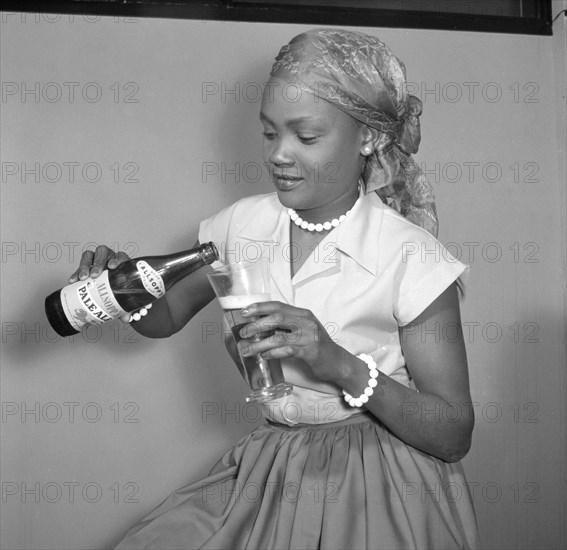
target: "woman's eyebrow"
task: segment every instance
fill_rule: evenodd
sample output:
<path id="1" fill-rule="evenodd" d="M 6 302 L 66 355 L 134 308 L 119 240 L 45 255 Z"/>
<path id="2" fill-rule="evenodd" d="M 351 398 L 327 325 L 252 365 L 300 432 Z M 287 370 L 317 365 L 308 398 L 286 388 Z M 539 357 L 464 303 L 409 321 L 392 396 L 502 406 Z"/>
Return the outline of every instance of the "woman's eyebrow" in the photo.
<path id="1" fill-rule="evenodd" d="M 286 122 L 286 126 L 292 126 L 297 125 L 303 122 L 311 122 L 324 123 L 325 119 L 321 117 L 317 116 L 306 115 L 291 119 Z M 274 124 L 272 120 L 262 112 L 260 112 L 260 119 L 269 123 L 273 125 Z"/>

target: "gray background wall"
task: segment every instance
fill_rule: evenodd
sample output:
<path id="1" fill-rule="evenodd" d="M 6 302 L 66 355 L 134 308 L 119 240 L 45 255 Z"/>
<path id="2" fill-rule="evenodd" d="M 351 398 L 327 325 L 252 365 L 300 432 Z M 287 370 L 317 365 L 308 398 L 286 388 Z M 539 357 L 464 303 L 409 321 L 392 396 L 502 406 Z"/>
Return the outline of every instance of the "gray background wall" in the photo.
<path id="1" fill-rule="evenodd" d="M 218 330 L 220 309 L 212 303 L 178 335 L 163 341 L 146 340 L 118 323 L 68 339 L 57 338 L 42 313 L 44 296 L 63 285 L 89 243 L 105 243 L 134 255 L 157 254 L 191 247 L 200 220 L 243 196 L 272 190 L 262 163 L 258 94 L 280 45 L 310 26 L 193 21 L 2 14 L 2 136 L 2 548 L 81 549 L 110 547 L 131 524 L 160 503 L 172 490 L 205 474 L 222 453 L 260 421 L 254 408 L 243 403 L 247 390 L 225 352 Z M 440 237 L 454 255 L 472 266 L 471 287 L 462 308 L 477 422 L 472 450 L 464 461 L 486 548 L 560 548 L 566 545 L 565 526 L 565 21 L 559 18 L 553 37 L 370 28 L 359 29 L 382 38 L 406 64 L 411 89 L 424 103 L 422 147 L 417 157 L 435 187 L 441 223 Z"/>

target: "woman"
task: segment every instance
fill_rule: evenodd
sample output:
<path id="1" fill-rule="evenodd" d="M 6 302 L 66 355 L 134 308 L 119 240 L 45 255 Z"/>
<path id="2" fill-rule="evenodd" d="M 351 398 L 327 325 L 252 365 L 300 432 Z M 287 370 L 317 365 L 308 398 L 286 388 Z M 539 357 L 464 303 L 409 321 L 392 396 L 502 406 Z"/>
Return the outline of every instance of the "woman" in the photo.
<path id="1" fill-rule="evenodd" d="M 279 52 L 264 93 L 260 116 L 264 129 L 264 153 L 277 192 L 241 200 L 200 224 L 199 242 L 216 241 L 224 252 L 223 261 L 237 261 L 249 243 L 261 244 L 270 261 L 273 301 L 249 305 L 242 314 L 265 317 L 241 330 L 240 353 L 281 359 L 286 379 L 294 385 L 293 394 L 262 407 L 268 421 L 227 451 L 205 479 L 178 490 L 126 534 L 117 548 L 369 548 L 474 548 L 479 546 L 474 513 L 460 461 L 469 450 L 474 422 L 459 311 L 458 288 L 468 268 L 451 257 L 434 237 L 438 225 L 431 190 L 410 155 L 419 148 L 421 103 L 405 91 L 405 68 L 378 39 L 359 33 L 319 28 L 296 37 Z M 165 337 L 178 331 L 214 297 L 203 270 L 177 284 L 135 327 L 148 337 Z M 87 252 L 72 280 L 98 274 L 108 264 L 111 269 L 126 258 L 100 246 L 94 255 Z M 277 337 L 255 343 L 246 339 L 277 325 Z"/>

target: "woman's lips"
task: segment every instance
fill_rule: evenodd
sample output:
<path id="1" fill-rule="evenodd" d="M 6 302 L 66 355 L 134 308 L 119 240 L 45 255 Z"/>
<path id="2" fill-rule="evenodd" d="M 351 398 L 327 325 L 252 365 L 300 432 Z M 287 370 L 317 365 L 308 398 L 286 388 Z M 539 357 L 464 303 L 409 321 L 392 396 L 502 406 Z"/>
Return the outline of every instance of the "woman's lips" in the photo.
<path id="1" fill-rule="evenodd" d="M 287 176 L 279 176 L 274 173 L 274 180 L 277 188 L 283 191 L 288 191 L 293 189 L 299 186 L 303 182 L 303 178 Z"/>

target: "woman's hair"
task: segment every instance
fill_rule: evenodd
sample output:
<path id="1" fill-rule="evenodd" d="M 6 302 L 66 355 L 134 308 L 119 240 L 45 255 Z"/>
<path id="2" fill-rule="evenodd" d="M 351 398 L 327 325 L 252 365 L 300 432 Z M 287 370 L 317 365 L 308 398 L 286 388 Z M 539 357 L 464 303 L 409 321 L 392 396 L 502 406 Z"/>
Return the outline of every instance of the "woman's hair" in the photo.
<path id="1" fill-rule="evenodd" d="M 427 180 L 411 155 L 418 151 L 421 136 L 419 118 L 422 112 L 421 100 L 407 93 L 404 64 L 394 56 L 387 46 L 376 38 L 359 32 L 331 29 L 315 29 L 296 36 L 280 50 L 270 74 L 297 86 L 301 90 L 329 102 L 356 120 L 379 131 L 375 151 L 367 158 L 361 177 L 367 193 L 374 191 L 387 203 L 411 221 L 437 236 L 438 225 L 433 192 Z"/>

